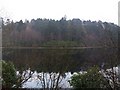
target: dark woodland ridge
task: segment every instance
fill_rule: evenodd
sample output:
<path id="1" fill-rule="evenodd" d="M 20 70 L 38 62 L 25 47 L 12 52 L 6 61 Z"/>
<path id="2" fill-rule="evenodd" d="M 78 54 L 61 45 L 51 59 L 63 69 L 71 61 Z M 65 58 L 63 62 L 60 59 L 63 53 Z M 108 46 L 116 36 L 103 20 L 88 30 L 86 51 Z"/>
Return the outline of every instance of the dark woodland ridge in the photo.
<path id="1" fill-rule="evenodd" d="M 97 65 L 101 66 L 103 63 L 107 66 L 110 67 L 118 65 L 119 62 L 118 57 L 118 44 L 119 44 L 118 40 L 120 32 L 120 27 L 112 23 L 110 23 L 99 21 L 98 22 L 94 21 L 82 21 L 79 19 L 66 20 L 64 16 L 61 20 L 43 19 L 37 18 L 39 19 L 32 19 L 31 21 L 27 21 L 27 19 L 24 23 L 21 19 L 19 22 L 14 22 L 9 20 L 8 18 L 7 22 L 3 22 L 3 41 L 2 39 L 3 47 L 3 60 L 6 60 L 11 61 L 19 68 L 21 67 L 28 68 L 30 67 L 36 70 L 37 68 L 41 71 L 58 71 L 63 69 L 67 68 L 66 71 L 80 71 L 81 67 L 84 69 L 90 66 Z"/>
<path id="2" fill-rule="evenodd" d="M 98 22 L 94 21 L 82 21 L 79 19 L 66 20 L 66 19 L 64 16 L 61 20 L 43 19 L 37 18 L 39 19 L 32 19 L 31 21 L 27 21 L 27 19 L 24 23 L 21 19 L 19 22 L 15 22 L 11 21 L 8 19 L 6 23 L 3 23 L 3 42 L 3 47 L 42 47 L 51 46 L 56 47 L 60 46 L 69 47 L 107 47 L 118 47 L 118 37 L 120 33 L 120 27 L 112 23 L 110 23 L 99 21 Z"/>

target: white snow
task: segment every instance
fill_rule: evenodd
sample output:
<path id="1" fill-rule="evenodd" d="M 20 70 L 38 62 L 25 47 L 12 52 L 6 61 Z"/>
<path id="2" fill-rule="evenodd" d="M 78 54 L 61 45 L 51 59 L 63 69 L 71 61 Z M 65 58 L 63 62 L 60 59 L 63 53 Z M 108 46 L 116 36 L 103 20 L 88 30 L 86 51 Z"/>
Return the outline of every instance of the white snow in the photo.
<path id="1" fill-rule="evenodd" d="M 38 78 L 37 76 L 40 75 L 42 76 L 43 72 L 39 73 L 37 73 L 36 70 L 32 76 L 32 78 L 30 78 L 27 82 L 23 84 L 23 88 L 42 88 L 42 86 L 41 82 Z M 71 88 L 70 84 L 69 84 L 68 80 L 70 80 L 71 76 L 73 76 L 73 75 L 78 73 L 75 72 L 72 74 L 69 72 L 67 72 L 65 73 L 66 77 L 62 79 L 61 84 L 60 82 L 59 87 L 66 88 Z M 49 80 L 50 76 L 49 78 L 49 73 L 44 73 L 47 79 L 46 80 L 46 81 Z M 116 70 L 118 74 L 118 68 L 119 67 L 114 67 L 114 70 Z M 85 73 L 87 72 L 83 71 L 85 72 L 81 71 L 79 73 L 82 73 L 80 74 Z M 111 69 L 106 69 L 109 71 L 111 71 Z M 58 75 L 57 73 L 53 73 L 53 74 Z M 102 72 L 101 70 L 100 72 Z M 61 78 L 62 78 L 62 77 L 61 76 Z"/>
<path id="2" fill-rule="evenodd" d="M 27 82 L 23 84 L 23 88 L 42 88 L 42 86 L 41 82 L 37 77 L 37 75 L 42 75 L 42 73 L 33 72 L 35 73 L 33 74 L 32 78 L 30 78 Z M 70 77 L 73 75 L 69 72 L 65 73 L 66 77 L 64 78 L 63 79 L 61 78 L 63 77 L 59 78 L 63 80 L 60 82 L 59 87 L 66 88 L 70 88 L 71 87 L 68 81 L 69 79 L 70 81 Z M 49 79 L 49 73 L 45 73 L 46 78 L 47 77 L 46 81 L 50 80 Z M 50 83 L 50 82 L 49 81 L 49 83 Z"/>

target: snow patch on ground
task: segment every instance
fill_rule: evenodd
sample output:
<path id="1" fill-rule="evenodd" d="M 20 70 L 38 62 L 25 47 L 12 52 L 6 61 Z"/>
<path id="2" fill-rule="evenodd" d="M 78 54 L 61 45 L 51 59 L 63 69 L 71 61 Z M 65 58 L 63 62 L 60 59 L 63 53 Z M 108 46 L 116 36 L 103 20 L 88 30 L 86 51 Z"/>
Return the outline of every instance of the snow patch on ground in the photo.
<path id="1" fill-rule="evenodd" d="M 23 84 L 23 88 L 42 88 L 42 86 L 41 82 L 38 78 L 37 76 L 39 75 L 37 74 L 42 75 L 42 73 L 38 73 L 35 71 L 31 78 L 25 83 Z M 70 73 L 72 72 L 69 72 L 65 73 L 65 79 L 64 77 L 59 85 L 59 87 L 64 88 L 71 88 L 70 84 L 69 84 L 68 80 L 70 80 L 71 76 L 73 76 L 73 75 L 78 73 L 74 72 L 73 74 Z M 118 71 L 118 67 L 114 67 L 113 69 L 118 73 L 120 73 Z M 49 79 L 49 75 L 48 74 L 50 73 L 46 73 L 44 74 L 48 77 L 46 78 Z M 87 73 L 85 71 L 82 71 L 78 72 L 82 74 L 83 73 Z M 111 69 L 107 69 L 107 71 L 111 71 Z M 101 70 L 100 72 L 102 72 Z M 57 74 L 56 73 L 56 75 L 57 75 Z"/>
<path id="2" fill-rule="evenodd" d="M 23 88 L 42 88 L 42 86 L 41 82 L 37 77 L 38 74 L 43 74 L 41 73 L 34 72 L 33 76 L 25 83 L 23 84 Z M 70 81 L 70 77 L 73 75 L 69 72 L 65 73 L 66 77 L 62 79 L 62 80 L 59 85 L 59 87 L 66 88 L 70 88 L 71 87 L 68 81 L 69 79 Z M 47 77 L 47 79 L 49 79 L 49 75 L 48 74 L 50 73 L 45 73 Z"/>

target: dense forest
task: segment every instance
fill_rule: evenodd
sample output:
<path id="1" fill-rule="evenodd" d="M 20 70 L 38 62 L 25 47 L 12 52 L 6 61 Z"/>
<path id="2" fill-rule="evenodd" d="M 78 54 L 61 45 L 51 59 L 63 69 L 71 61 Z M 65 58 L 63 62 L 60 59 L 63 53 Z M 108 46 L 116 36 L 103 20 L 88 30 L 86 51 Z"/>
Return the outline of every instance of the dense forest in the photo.
<path id="1" fill-rule="evenodd" d="M 3 47 L 13 47 L 17 46 L 24 47 L 34 47 L 51 46 L 67 46 L 91 47 L 117 47 L 118 45 L 118 38 L 120 31 L 120 27 L 112 23 L 110 23 L 99 21 L 98 22 L 94 21 L 82 21 L 79 19 L 66 20 L 66 19 L 64 16 L 61 20 L 43 19 L 38 18 L 37 20 L 33 19 L 30 21 L 26 20 L 24 23 L 21 19 L 19 22 L 15 22 L 11 21 L 8 19 L 3 25 Z"/>
<path id="2" fill-rule="evenodd" d="M 120 32 L 120 27 L 112 23 L 110 23 L 99 21 L 98 22 L 94 21 L 82 21 L 79 19 L 66 20 L 64 16 L 61 20 L 43 19 L 33 19 L 30 21 L 26 20 L 24 23 L 21 19 L 19 22 L 15 22 L 11 21 L 8 18 L 7 22 L 3 22 L 3 31 L 2 29 L 3 35 L 2 33 L 3 37 L 2 43 L 4 48 L 3 49 L 3 60 L 9 60 L 13 62 L 18 68 L 26 68 L 30 67 L 36 70 L 38 69 L 41 71 L 64 71 L 62 70 L 69 71 L 79 71 L 79 70 L 87 68 L 94 65 L 99 65 L 100 67 L 104 64 L 105 67 L 112 67 L 118 65 L 119 61 L 118 56 L 119 58 L 118 52 L 119 40 L 118 40 Z"/>

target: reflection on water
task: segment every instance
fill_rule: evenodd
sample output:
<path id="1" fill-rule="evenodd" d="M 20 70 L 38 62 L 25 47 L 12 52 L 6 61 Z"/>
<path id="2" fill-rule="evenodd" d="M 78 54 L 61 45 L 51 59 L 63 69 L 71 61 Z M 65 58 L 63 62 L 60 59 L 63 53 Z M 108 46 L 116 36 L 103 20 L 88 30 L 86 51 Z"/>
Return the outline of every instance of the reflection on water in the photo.
<path id="1" fill-rule="evenodd" d="M 9 60 L 13 62 L 17 68 L 23 67 L 26 68 L 30 67 L 31 68 L 36 70 L 36 69 L 40 71 L 63 71 L 61 70 L 70 71 L 78 71 L 88 68 L 89 66 L 98 65 L 103 68 L 113 67 L 114 66 L 119 64 L 120 62 L 118 60 L 118 49 L 116 48 L 98 48 L 80 49 L 44 49 L 46 48 L 42 49 L 18 49 L 4 48 L 3 51 L 3 60 Z"/>

